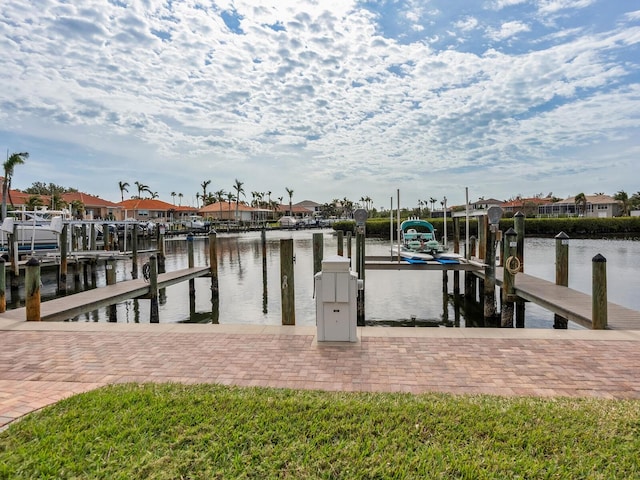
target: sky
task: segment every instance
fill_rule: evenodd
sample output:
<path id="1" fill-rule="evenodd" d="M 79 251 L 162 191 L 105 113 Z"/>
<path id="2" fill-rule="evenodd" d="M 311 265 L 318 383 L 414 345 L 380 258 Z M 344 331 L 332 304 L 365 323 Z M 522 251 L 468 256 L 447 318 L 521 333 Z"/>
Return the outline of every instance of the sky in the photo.
<path id="1" fill-rule="evenodd" d="M 130 183 L 124 199 L 138 194 L 135 181 L 146 185 L 161 200 L 188 205 L 196 205 L 205 180 L 208 192 L 232 191 L 236 180 L 241 181 L 248 202 L 252 192 L 271 192 L 271 200 L 298 201 L 329 202 L 336 198 L 357 201 L 368 196 L 377 209 L 398 205 L 411 209 L 431 199 L 453 205 L 484 198 L 506 199 L 539 195 L 566 198 L 575 194 L 640 192 L 640 2 L 628 0 L 283 0 L 272 1 L 242 0 L 3 0 L 0 4 L 0 145 L 9 153 L 29 152 L 28 160 L 14 169 L 12 188 L 24 189 L 39 181 L 69 187 L 116 202 L 121 201 L 119 182 Z"/>

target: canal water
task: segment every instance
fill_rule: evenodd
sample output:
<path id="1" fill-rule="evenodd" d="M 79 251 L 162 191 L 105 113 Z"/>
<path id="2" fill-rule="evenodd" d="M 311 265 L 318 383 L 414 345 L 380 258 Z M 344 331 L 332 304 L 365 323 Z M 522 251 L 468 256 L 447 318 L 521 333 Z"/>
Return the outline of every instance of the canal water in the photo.
<path id="1" fill-rule="evenodd" d="M 319 230 L 299 231 L 267 231 L 266 261 L 264 263 L 260 232 L 218 235 L 219 324 L 281 325 L 280 268 L 280 238 L 293 238 L 295 261 L 294 272 L 296 325 L 315 325 L 315 306 L 313 272 L 312 235 Z M 458 308 L 460 303 L 453 300 L 453 273 L 449 272 L 448 293 L 443 295 L 441 271 L 398 271 L 366 270 L 365 317 L 367 324 L 408 325 L 482 326 L 482 310 Z M 592 259 L 598 252 L 607 258 L 608 301 L 640 311 L 640 243 L 637 239 L 595 240 L 571 239 L 569 249 L 569 287 L 590 294 Z M 197 278 L 195 282 L 195 305 L 190 302 L 188 281 L 169 287 L 161 293 L 159 313 L 161 323 L 190 322 L 211 323 L 211 283 L 209 278 Z M 526 238 L 525 243 L 525 273 L 555 282 L 555 240 L 551 238 Z M 117 305 L 117 322 L 149 323 L 149 300 L 131 300 Z M 187 243 L 184 238 L 166 239 L 166 271 L 188 267 Z M 526 303 L 525 328 L 552 328 L 554 314 L 531 303 Z M 194 237 L 195 266 L 209 265 L 207 237 Z M 389 240 L 366 239 L 366 255 L 387 255 L 390 249 Z M 337 240 L 330 230 L 323 230 L 324 257 L 337 253 Z M 76 317 L 72 321 L 109 321 L 107 308 Z M 56 296 L 55 279 L 43 274 L 42 297 L 46 299 Z M 117 267 L 117 281 L 131 280 L 131 261 L 121 260 Z M 106 283 L 103 266 L 98 268 L 96 282 L 98 287 Z M 23 303 L 23 299 L 8 298 L 9 307 Z M 138 269 L 148 260 L 148 255 L 140 254 Z M 568 328 L 582 328 L 570 322 Z M 266 262 L 266 281 L 262 274 Z M 355 240 L 352 240 L 353 252 L 355 257 Z M 460 290 L 464 290 L 462 273 Z"/>

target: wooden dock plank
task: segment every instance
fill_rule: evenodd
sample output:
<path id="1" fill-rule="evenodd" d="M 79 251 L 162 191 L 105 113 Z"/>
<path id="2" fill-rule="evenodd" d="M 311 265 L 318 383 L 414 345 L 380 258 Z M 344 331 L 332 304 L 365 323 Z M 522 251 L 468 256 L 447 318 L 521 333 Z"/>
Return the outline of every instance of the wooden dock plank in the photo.
<path id="1" fill-rule="evenodd" d="M 517 273 L 515 279 L 515 294 L 519 297 L 537 304 L 544 308 L 564 317 L 587 328 L 592 328 L 592 296 L 567 287 L 556 285 L 555 283 L 522 273 Z M 633 330 L 640 330 L 640 312 L 625 307 L 608 301 L 607 313 L 608 321 L 608 329 Z M 496 267 L 496 284 L 502 286 L 503 268 Z"/>
<path id="2" fill-rule="evenodd" d="M 93 289 L 54 299 L 41 303 L 41 321 L 58 321 L 70 319 L 78 315 L 149 294 L 149 283 L 142 279 L 136 279 L 120 282 L 115 284 Z M 158 288 L 165 288 L 180 282 L 208 275 L 210 267 L 195 267 L 165 273 L 158 275 Z M 0 318 L 26 319 L 26 308 L 22 307 L 0 314 Z"/>

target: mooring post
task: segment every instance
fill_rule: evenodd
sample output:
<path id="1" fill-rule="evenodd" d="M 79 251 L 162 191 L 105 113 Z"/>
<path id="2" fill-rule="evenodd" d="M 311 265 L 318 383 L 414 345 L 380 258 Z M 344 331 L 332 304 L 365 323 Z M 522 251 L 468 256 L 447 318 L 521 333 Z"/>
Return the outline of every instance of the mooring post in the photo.
<path id="1" fill-rule="evenodd" d="M 343 256 L 344 250 L 344 244 L 343 246 L 344 233 L 342 230 L 338 230 L 337 233 L 337 255 L 342 256 Z"/>
<path id="2" fill-rule="evenodd" d="M 517 234 L 513 228 L 509 228 L 504 235 L 505 240 L 504 245 L 504 254 L 505 259 L 503 273 L 502 298 L 501 327 L 513 328 L 514 304 L 516 299 L 515 292 L 515 276 L 519 270 L 519 261 L 517 255 Z"/>
<path id="3" fill-rule="evenodd" d="M 314 275 L 321 271 L 322 267 L 323 253 L 323 233 L 314 233 L 312 236 L 313 262 L 313 271 Z"/>
<path id="4" fill-rule="evenodd" d="M 138 268 L 138 238 L 137 234 L 132 234 L 131 238 L 132 266 L 131 274 L 133 279 L 139 279 Z M 133 228 L 135 229 L 138 227 L 134 226 Z"/>
<path id="5" fill-rule="evenodd" d="M 607 288 L 606 263 L 606 258 L 600 254 L 598 254 L 592 258 L 592 329 L 606 329 L 608 324 L 608 311 Z"/>
<path id="6" fill-rule="evenodd" d="M 444 269 L 442 272 L 442 309 L 443 309 L 441 322 L 445 325 L 449 323 L 449 319 L 448 302 L 449 298 L 448 291 L 448 270 Z"/>
<path id="7" fill-rule="evenodd" d="M 282 313 L 282 325 L 295 325 L 295 300 L 294 277 L 294 258 L 293 239 L 280 239 L 280 246 L 281 293 Z"/>
<path id="8" fill-rule="evenodd" d="M 475 301 L 476 295 L 476 278 L 475 274 L 471 271 L 465 270 L 464 274 L 465 284 L 465 290 L 464 292 L 465 300 L 471 301 Z M 475 247 L 475 237 L 471 236 L 469 239 L 469 250 L 465 254 L 466 259 L 469 260 L 472 258 Z"/>
<path id="9" fill-rule="evenodd" d="M 485 325 L 493 324 L 496 316 L 496 297 L 495 293 L 496 279 L 496 249 L 495 241 L 497 225 L 491 225 L 489 231 L 487 238 L 486 249 L 485 274 L 483 297 L 484 297 L 484 317 Z"/>
<path id="10" fill-rule="evenodd" d="M 453 245 L 453 252 L 460 254 L 460 221 L 459 217 L 453 217 L 453 238 L 454 236 Z M 460 274 L 459 270 L 454 270 L 453 277 L 454 287 L 453 285 L 454 301 L 456 296 L 460 295 Z"/>
<path id="11" fill-rule="evenodd" d="M 12 290 L 15 288 L 19 288 L 20 283 L 19 276 L 20 278 L 19 267 L 19 252 L 18 245 L 17 228 L 17 224 L 13 224 L 13 232 L 8 243 L 9 243 L 10 269 L 10 282 Z"/>
<path id="12" fill-rule="evenodd" d="M 103 250 L 110 250 L 110 246 L 111 236 L 110 232 L 109 225 L 110 224 L 106 223 L 104 224 L 103 225 Z"/>
<path id="13" fill-rule="evenodd" d="M 0 256 L 0 313 L 4 313 L 6 310 L 6 263 L 3 257 Z"/>
<path id="14" fill-rule="evenodd" d="M 116 285 L 116 260 L 114 256 L 111 256 L 105 261 L 106 281 L 107 285 Z"/>
<path id="15" fill-rule="evenodd" d="M 525 215 L 521 212 L 517 212 L 514 216 L 514 226 L 517 236 L 516 243 L 517 241 L 516 254 L 520 262 L 520 272 L 524 272 L 524 249 L 525 227 Z M 525 302 L 522 298 L 517 298 L 515 304 L 515 308 L 516 328 L 524 328 L 525 324 Z"/>
<path id="16" fill-rule="evenodd" d="M 150 314 L 150 323 L 159 323 L 158 283 L 158 276 L 157 259 L 155 255 L 152 255 L 149 259 L 150 272 L 149 281 Z"/>
<path id="17" fill-rule="evenodd" d="M 60 260 L 58 282 L 58 290 L 63 294 L 65 294 L 67 290 L 68 258 L 68 232 L 69 224 L 64 224 L 60 236 Z"/>
<path id="18" fill-rule="evenodd" d="M 96 227 L 95 223 L 92 222 L 90 225 L 90 248 L 93 252 L 97 249 L 96 244 Z"/>
<path id="19" fill-rule="evenodd" d="M 40 287 L 40 262 L 35 257 L 31 257 L 25 264 L 25 296 L 26 318 L 27 321 L 40 321 L 41 317 L 40 302 L 41 304 Z"/>
<path id="20" fill-rule="evenodd" d="M 358 289 L 357 298 L 357 326 L 365 326 L 365 268 L 365 260 L 366 256 L 365 247 L 365 235 L 364 231 L 358 231 L 356 234 L 356 261 L 358 280 L 362 287 Z"/>
<path id="21" fill-rule="evenodd" d="M 81 226 L 82 242 L 82 247 L 83 251 L 87 251 L 89 248 L 89 240 L 88 235 L 87 224 L 82 222 Z"/>
<path id="22" fill-rule="evenodd" d="M 352 232 L 348 231 L 346 235 L 347 256 L 350 260 L 352 257 Z"/>
<path id="23" fill-rule="evenodd" d="M 565 232 L 560 232 L 555 238 L 555 284 L 561 286 L 568 287 L 569 265 L 569 237 Z M 568 329 L 568 319 L 558 314 L 554 314 L 554 323 L 553 328 L 558 329 Z"/>
<path id="24" fill-rule="evenodd" d="M 211 286 L 212 318 L 212 323 L 217 324 L 219 323 L 219 288 L 218 273 L 217 250 L 217 235 L 215 231 L 210 231 L 209 236 L 209 260 L 210 264 Z M 263 240 L 263 265 L 263 270 L 266 266 L 265 249 L 266 244 Z M 264 229 L 261 234 L 264 238 Z"/>
<path id="25" fill-rule="evenodd" d="M 194 268 L 194 235 L 190 233 L 187 236 L 188 263 L 188 268 Z M 189 293 L 190 305 L 195 304 L 195 279 L 191 278 L 188 282 L 189 286 Z"/>
<path id="26" fill-rule="evenodd" d="M 477 251 L 477 255 L 480 260 L 484 261 L 486 258 L 486 253 L 488 238 L 488 218 L 486 215 L 482 215 L 478 217 L 477 216 L 478 226 Z"/>

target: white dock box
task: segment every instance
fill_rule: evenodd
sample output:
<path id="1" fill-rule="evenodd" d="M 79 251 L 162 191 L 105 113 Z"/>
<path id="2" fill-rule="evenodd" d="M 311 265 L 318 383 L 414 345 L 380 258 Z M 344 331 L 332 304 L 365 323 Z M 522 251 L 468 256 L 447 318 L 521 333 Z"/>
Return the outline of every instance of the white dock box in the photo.
<path id="1" fill-rule="evenodd" d="M 322 261 L 322 271 L 315 275 L 317 337 L 318 341 L 334 341 L 357 342 L 357 275 L 350 271 L 350 262 L 349 258 L 336 255 L 327 258 Z"/>

